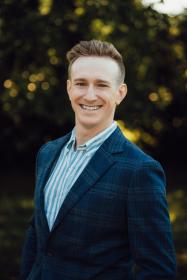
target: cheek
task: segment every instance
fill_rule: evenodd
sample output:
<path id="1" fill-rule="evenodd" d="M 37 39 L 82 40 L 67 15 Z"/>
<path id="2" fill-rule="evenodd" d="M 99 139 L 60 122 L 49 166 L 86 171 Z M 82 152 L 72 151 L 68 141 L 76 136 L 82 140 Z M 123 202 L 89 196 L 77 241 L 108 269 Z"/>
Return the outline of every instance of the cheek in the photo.
<path id="1" fill-rule="evenodd" d="M 77 98 L 77 94 L 76 96 L 73 92 L 70 92 L 69 97 L 70 98 L 72 107 L 73 107 L 76 102 Z"/>
<path id="2" fill-rule="evenodd" d="M 99 92 L 97 95 L 98 98 L 102 100 L 106 103 L 113 103 L 114 102 L 114 98 L 115 98 L 114 94 L 110 92 Z"/>
<path id="3" fill-rule="evenodd" d="M 108 95 L 108 104 L 109 102 L 111 106 L 115 104 L 116 104 L 116 99 L 117 101 L 115 94 L 112 93 L 112 95 L 111 93 L 109 97 Z"/>
<path id="4" fill-rule="evenodd" d="M 76 101 L 83 97 L 84 96 L 84 92 L 82 91 L 81 91 L 75 90 L 77 91 L 73 91 L 71 95 L 72 100 Z"/>

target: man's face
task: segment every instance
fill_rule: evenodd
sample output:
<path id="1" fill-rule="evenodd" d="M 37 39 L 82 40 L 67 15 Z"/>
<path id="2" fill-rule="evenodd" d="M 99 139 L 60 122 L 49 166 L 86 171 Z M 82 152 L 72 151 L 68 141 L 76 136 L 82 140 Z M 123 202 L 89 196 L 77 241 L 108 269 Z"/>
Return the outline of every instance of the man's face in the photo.
<path id="1" fill-rule="evenodd" d="M 113 59 L 106 57 L 95 57 L 91 56 L 89 57 L 81 57 L 76 60 L 72 65 L 71 70 L 71 78 L 67 82 L 67 89 L 69 97 L 70 98 L 72 107 L 75 113 L 75 117 L 76 127 L 81 127 L 85 129 L 93 129 L 100 130 L 104 129 L 112 123 L 114 116 L 116 106 L 120 103 L 125 96 L 127 91 L 126 85 L 124 84 L 119 85 L 119 69 L 117 63 Z"/>

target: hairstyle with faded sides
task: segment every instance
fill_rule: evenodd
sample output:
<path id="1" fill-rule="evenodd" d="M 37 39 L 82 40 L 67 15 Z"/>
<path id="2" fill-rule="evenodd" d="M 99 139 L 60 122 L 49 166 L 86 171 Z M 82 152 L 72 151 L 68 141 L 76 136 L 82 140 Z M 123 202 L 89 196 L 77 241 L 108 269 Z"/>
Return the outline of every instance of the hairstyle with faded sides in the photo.
<path id="1" fill-rule="evenodd" d="M 125 67 L 123 61 L 122 55 L 118 52 L 114 45 L 108 42 L 104 41 L 95 40 L 92 40 L 88 41 L 81 41 L 68 51 L 66 55 L 67 59 L 69 63 L 68 71 L 68 75 L 70 78 L 71 68 L 73 63 L 80 57 L 92 56 L 103 57 L 108 57 L 112 59 L 118 64 L 119 68 L 119 83 L 123 83 L 124 82 L 125 74 Z"/>

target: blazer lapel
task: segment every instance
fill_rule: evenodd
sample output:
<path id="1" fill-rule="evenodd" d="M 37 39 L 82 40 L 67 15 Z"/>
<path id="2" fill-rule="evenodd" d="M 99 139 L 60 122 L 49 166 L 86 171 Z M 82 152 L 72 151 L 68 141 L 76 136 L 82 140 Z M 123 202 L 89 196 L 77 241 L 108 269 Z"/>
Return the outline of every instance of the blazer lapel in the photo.
<path id="1" fill-rule="evenodd" d="M 61 223 L 70 210 L 81 198 L 102 176 L 115 162 L 115 158 L 113 157 L 112 153 L 118 153 L 124 150 L 124 137 L 118 127 L 114 132 L 101 146 L 97 151 L 83 171 L 67 195 L 62 205 L 58 214 L 51 232 L 55 230 L 57 226 Z"/>
<path id="2" fill-rule="evenodd" d="M 41 216 L 41 220 L 43 225 L 47 230 L 49 233 L 49 229 L 47 220 L 45 212 L 44 199 L 44 188 L 46 184 L 48 179 L 54 168 L 59 156 L 62 149 L 65 144 L 69 139 L 71 133 L 70 133 L 65 136 L 59 139 L 51 145 L 49 149 L 46 148 L 43 152 L 42 157 L 42 173 L 38 175 L 38 179 L 36 191 L 40 194 L 35 196 L 37 200 L 36 203 L 40 210 Z"/>

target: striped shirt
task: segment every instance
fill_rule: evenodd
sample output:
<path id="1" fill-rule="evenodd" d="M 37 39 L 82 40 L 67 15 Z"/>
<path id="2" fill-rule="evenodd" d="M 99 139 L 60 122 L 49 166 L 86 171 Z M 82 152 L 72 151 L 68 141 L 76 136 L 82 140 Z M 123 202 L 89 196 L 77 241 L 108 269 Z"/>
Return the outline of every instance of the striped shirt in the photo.
<path id="1" fill-rule="evenodd" d="M 106 139 L 113 133 L 117 126 L 114 121 L 109 127 L 89 140 L 84 144 L 79 146 L 75 149 L 76 138 L 75 137 L 75 127 L 72 131 L 71 136 L 69 140 L 63 148 L 60 155 L 55 167 L 52 173 L 47 182 L 44 190 L 45 204 L 45 211 L 50 231 L 52 228 L 54 223 L 61 206 L 63 202 L 71 188 L 82 172 L 94 154 Z"/>

